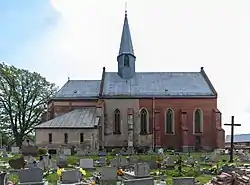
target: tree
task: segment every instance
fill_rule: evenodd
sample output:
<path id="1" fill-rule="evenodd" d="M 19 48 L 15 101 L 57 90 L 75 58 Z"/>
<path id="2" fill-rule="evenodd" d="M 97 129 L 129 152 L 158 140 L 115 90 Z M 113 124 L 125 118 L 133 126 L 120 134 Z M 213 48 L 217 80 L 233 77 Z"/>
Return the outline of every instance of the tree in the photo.
<path id="1" fill-rule="evenodd" d="M 13 66 L 7 65 L 3 63 L 0 63 L 0 125 L 0 129 L 5 131 L 6 133 L 11 134 L 17 145 L 17 146 L 21 146 L 23 138 L 27 135 L 31 133 L 36 125 L 40 124 L 42 115 L 46 112 L 47 104 L 50 97 L 54 95 L 57 90 L 54 84 L 50 83 L 43 77 L 39 74 L 35 72 L 32 73 L 27 70 L 17 68 Z"/>

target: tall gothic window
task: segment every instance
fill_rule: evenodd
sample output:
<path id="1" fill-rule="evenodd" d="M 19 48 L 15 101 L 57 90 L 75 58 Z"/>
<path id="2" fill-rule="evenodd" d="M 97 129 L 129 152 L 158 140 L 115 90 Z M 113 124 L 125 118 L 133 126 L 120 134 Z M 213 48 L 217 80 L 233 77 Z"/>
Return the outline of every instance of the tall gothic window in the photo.
<path id="1" fill-rule="evenodd" d="M 117 108 L 114 112 L 114 134 L 120 134 L 121 132 L 121 128 L 120 130 L 121 126 L 121 121 L 120 110 L 118 109 Z"/>
<path id="2" fill-rule="evenodd" d="M 148 113 L 146 109 L 142 109 L 140 112 L 140 126 L 141 134 L 146 134 L 147 133 L 148 119 Z"/>
<path id="3" fill-rule="evenodd" d="M 202 127 L 203 117 L 202 113 L 200 109 L 196 109 L 194 115 L 194 133 L 201 133 L 202 131 Z"/>
<path id="4" fill-rule="evenodd" d="M 168 134 L 172 134 L 174 131 L 174 113 L 172 109 L 168 109 L 166 112 L 165 119 L 165 130 L 166 128 L 165 132 Z"/>
<path id="5" fill-rule="evenodd" d="M 124 65 L 125 67 L 129 67 L 129 57 L 130 56 L 126 55 L 124 57 Z"/>

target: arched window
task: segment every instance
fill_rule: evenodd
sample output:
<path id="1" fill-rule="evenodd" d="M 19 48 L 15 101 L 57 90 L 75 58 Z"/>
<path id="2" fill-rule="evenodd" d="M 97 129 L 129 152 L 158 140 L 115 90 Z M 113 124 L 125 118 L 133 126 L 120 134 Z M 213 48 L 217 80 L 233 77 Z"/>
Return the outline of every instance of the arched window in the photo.
<path id="1" fill-rule="evenodd" d="M 141 134 L 146 134 L 147 133 L 148 119 L 148 113 L 146 109 L 142 109 L 140 112 L 140 126 Z"/>
<path id="2" fill-rule="evenodd" d="M 202 113 L 200 109 L 196 109 L 194 115 L 194 133 L 201 133 L 202 131 L 202 127 L 203 117 Z"/>
<path id="3" fill-rule="evenodd" d="M 120 134 L 121 132 L 120 128 L 121 126 L 121 120 L 120 113 L 119 109 L 116 109 L 114 112 L 114 133 L 116 134 Z"/>
<path id="4" fill-rule="evenodd" d="M 174 113 L 172 109 L 168 109 L 166 112 L 165 117 L 165 132 L 168 134 L 173 134 L 174 132 Z"/>
<path id="5" fill-rule="evenodd" d="M 126 55 L 124 57 L 124 65 L 125 67 L 129 67 L 129 57 L 130 56 Z"/>

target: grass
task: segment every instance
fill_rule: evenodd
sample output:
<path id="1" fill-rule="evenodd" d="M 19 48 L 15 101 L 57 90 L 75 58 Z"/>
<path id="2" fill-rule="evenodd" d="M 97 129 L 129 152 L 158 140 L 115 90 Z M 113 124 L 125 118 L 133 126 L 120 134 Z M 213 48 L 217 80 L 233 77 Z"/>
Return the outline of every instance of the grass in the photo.
<path id="1" fill-rule="evenodd" d="M 212 176 L 213 175 L 198 175 L 200 176 L 195 175 L 195 173 L 194 168 L 190 167 L 183 167 L 183 176 L 197 177 L 196 178 L 196 180 L 200 182 L 202 184 L 206 183 L 211 180 Z M 67 160 L 68 160 L 68 164 L 76 166 L 79 162 L 81 158 L 91 158 L 95 160 L 99 158 L 96 156 L 83 157 L 75 156 L 69 156 Z M 174 176 L 178 176 L 178 171 L 179 170 L 176 169 L 172 170 L 168 170 L 164 172 L 167 176 L 166 180 L 166 184 L 172 184 L 172 177 Z M 157 155 L 138 155 L 139 159 L 144 161 L 155 160 L 162 160 L 162 158 Z M 48 174 L 46 176 L 47 182 L 48 180 L 51 185 L 55 185 L 59 178 L 56 172 L 52 172 L 54 173 Z M 211 164 L 209 165 L 206 163 L 200 163 L 200 167 L 203 168 L 212 168 L 210 167 L 216 165 L 216 163 Z M 190 155 L 196 160 L 200 158 L 200 156 L 205 153 L 191 153 Z M 228 161 L 229 157 L 228 155 L 222 155 L 219 160 L 220 161 L 224 160 Z M 107 162 L 108 162 L 113 158 L 116 156 L 107 155 Z M 12 180 L 16 183 L 17 181 L 17 177 L 12 175 L 10 178 Z M 189 155 L 183 155 L 181 160 L 187 160 L 188 156 Z M 93 173 L 88 172 L 87 173 L 86 177 L 91 177 Z M 224 162 L 219 162 L 218 165 L 221 166 L 226 163 Z M 20 155 L 16 155 L 12 158 L 16 158 L 20 157 Z M 171 155 L 176 161 L 176 156 L 172 155 Z M 57 156 L 52 156 L 53 159 Z M 6 162 L 10 159 L 5 159 Z"/>

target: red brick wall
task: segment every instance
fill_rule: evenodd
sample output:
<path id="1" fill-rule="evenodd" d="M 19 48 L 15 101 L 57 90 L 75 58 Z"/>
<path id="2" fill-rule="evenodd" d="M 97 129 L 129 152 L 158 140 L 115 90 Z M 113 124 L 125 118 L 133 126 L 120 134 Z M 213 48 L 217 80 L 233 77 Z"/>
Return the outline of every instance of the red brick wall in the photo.
<path id="1" fill-rule="evenodd" d="M 212 136 L 215 134 L 215 127 L 213 126 L 214 122 L 213 115 L 213 109 L 217 107 L 217 99 L 155 99 L 155 108 L 159 113 L 156 114 L 155 123 L 156 124 L 160 125 L 160 142 L 161 146 L 168 148 L 178 148 L 182 146 L 180 125 L 181 115 L 180 109 L 187 109 L 188 138 L 188 142 L 190 146 L 195 146 L 195 136 L 193 133 L 193 114 L 195 109 L 200 108 L 203 113 L 203 132 L 201 136 L 201 145 L 204 146 L 213 148 L 217 146 L 215 146 L 215 137 Z M 167 108 L 173 109 L 175 117 L 174 119 L 175 125 L 175 134 L 171 135 L 165 135 L 165 112 Z M 153 130 L 152 109 L 153 103 L 153 99 L 140 99 L 140 108 L 145 108 L 149 111 L 149 115 L 150 131 L 151 133 Z"/>
<path id="2" fill-rule="evenodd" d="M 49 120 L 60 115 L 67 113 L 73 110 L 74 109 L 83 107 L 92 106 L 96 106 L 97 102 L 97 100 L 80 100 L 74 101 L 76 100 L 70 100 L 66 101 L 54 101 L 50 102 L 49 107 L 48 118 Z"/>

